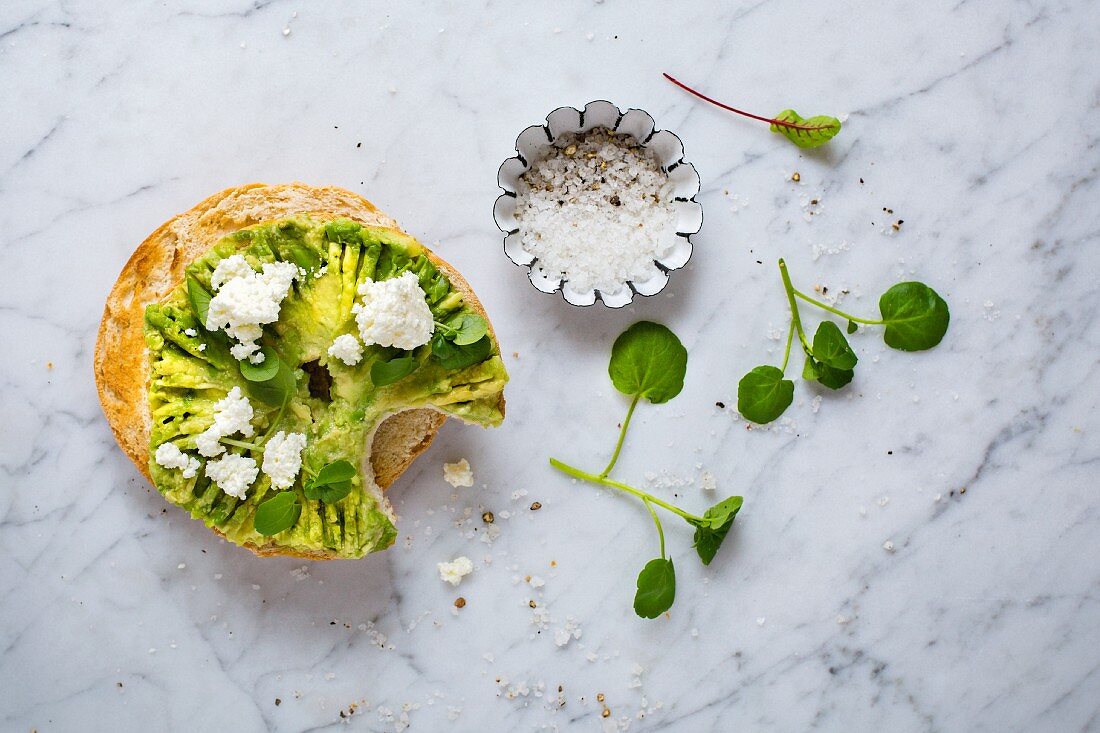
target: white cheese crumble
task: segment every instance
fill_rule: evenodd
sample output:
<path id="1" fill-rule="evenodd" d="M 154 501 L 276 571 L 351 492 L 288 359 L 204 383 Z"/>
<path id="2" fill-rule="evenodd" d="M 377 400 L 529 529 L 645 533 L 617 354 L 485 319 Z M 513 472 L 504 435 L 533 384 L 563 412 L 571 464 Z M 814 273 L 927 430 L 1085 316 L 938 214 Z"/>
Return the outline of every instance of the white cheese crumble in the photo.
<path id="1" fill-rule="evenodd" d="M 272 486 L 276 488 L 285 489 L 293 485 L 294 481 L 301 469 L 301 453 L 306 444 L 306 436 L 302 433 L 291 433 L 287 434 L 283 431 L 279 431 L 268 440 L 264 447 L 262 470 L 271 480 Z"/>
<path id="2" fill-rule="evenodd" d="M 473 566 L 471 560 L 465 556 L 461 556 L 456 558 L 451 562 L 438 563 L 438 569 L 441 580 L 449 583 L 454 586 L 458 586 L 462 579 L 473 571 Z"/>
<path id="3" fill-rule="evenodd" d="M 565 136 L 551 149 L 548 157 L 533 163 L 521 180 L 516 203 L 516 218 L 520 225 L 522 249 L 537 258 L 532 271 L 555 281 L 565 279 L 579 293 L 595 289 L 610 294 L 621 292 L 627 281 L 643 282 L 660 274 L 655 262 L 668 254 L 675 242 L 676 214 L 673 203 L 673 186 L 653 152 L 637 144 L 629 134 L 610 135 L 602 128 L 583 134 Z"/>
<path id="4" fill-rule="evenodd" d="M 224 452 L 225 448 L 219 442 L 220 438 L 229 436 L 239 432 L 246 437 L 254 436 L 254 429 L 250 422 L 253 416 L 253 409 L 247 397 L 243 396 L 239 387 L 235 385 L 225 398 L 214 404 L 214 422 L 208 429 L 196 435 L 195 440 L 199 453 L 206 457 L 214 457 Z"/>
<path id="5" fill-rule="evenodd" d="M 417 277 L 413 272 L 406 272 L 398 277 L 380 281 L 366 280 L 357 290 L 363 301 L 354 305 L 353 310 L 363 343 L 412 350 L 428 342 L 434 330 L 434 320 Z"/>
<path id="6" fill-rule="evenodd" d="M 335 338 L 328 350 L 328 354 L 349 366 L 353 366 L 357 364 L 361 361 L 363 353 L 362 346 L 356 337 L 350 334 L 344 334 Z"/>
<path id="7" fill-rule="evenodd" d="M 716 491 L 717 487 L 716 479 L 712 473 L 708 471 L 703 471 L 700 477 L 700 483 L 702 490 L 710 492 Z"/>
<path id="8" fill-rule="evenodd" d="M 258 471 L 256 463 L 251 457 L 230 453 L 217 460 L 207 462 L 205 471 L 207 476 L 228 495 L 241 499 L 245 498 L 247 490 L 257 477 Z"/>
<path id="9" fill-rule="evenodd" d="M 262 336 L 262 325 L 278 321 L 281 302 L 287 295 L 294 279 L 299 276 L 299 268 L 292 263 L 284 262 L 263 263 L 262 272 L 255 272 L 241 255 L 233 255 L 219 262 L 211 278 L 211 287 L 216 291 L 209 304 L 206 326 L 208 330 L 224 329 L 228 335 L 239 342 L 230 349 L 232 356 L 240 361 L 247 358 L 253 363 L 261 363 L 264 358 L 256 341 Z"/>
<path id="10" fill-rule="evenodd" d="M 184 334 L 189 337 L 196 337 L 197 333 L 196 329 L 190 328 L 186 328 L 188 329 L 184 329 Z"/>
<path id="11" fill-rule="evenodd" d="M 155 459 L 158 465 L 168 469 L 183 469 L 182 478 L 191 478 L 195 476 L 200 465 L 199 460 L 182 452 L 175 443 L 167 442 L 160 444 L 155 453 Z"/>
<path id="12" fill-rule="evenodd" d="M 445 463 L 443 467 L 443 475 L 445 480 L 451 485 L 455 487 L 468 487 L 473 485 L 473 474 L 470 465 L 466 459 L 462 459 L 452 463 Z"/>

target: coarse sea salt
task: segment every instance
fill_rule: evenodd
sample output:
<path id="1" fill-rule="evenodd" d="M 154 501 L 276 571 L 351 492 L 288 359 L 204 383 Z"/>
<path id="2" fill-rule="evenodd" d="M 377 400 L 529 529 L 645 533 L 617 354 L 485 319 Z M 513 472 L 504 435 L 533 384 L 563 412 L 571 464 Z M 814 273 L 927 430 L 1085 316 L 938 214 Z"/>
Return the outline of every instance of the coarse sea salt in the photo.
<path id="1" fill-rule="evenodd" d="M 598 128 L 586 133 L 563 135 L 541 160 L 535 161 L 521 179 L 516 201 L 516 218 L 520 226 L 522 248 L 538 259 L 532 269 L 550 279 L 568 281 L 574 291 L 617 294 L 630 282 L 644 282 L 660 274 L 655 261 L 669 254 L 675 243 L 676 214 L 673 204 L 673 187 L 654 153 L 638 144 L 633 137 Z"/>

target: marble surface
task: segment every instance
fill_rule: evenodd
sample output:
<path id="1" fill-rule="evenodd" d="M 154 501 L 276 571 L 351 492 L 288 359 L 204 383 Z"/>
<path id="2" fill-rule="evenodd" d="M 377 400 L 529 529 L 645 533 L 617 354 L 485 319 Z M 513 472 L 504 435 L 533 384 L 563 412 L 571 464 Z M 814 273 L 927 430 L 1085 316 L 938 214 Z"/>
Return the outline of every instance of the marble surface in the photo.
<path id="1" fill-rule="evenodd" d="M 0 334 L 0 730 L 82 730 L 471 730 L 1100 730 L 1100 383 L 1098 373 L 1100 102 L 1100 5 L 1090 0 L 840 3 L 510 3 L 362 4 L 220 0 L 147 4 L 17 1 L 0 6 Z M 511 372 L 508 422 L 493 432 L 451 424 L 390 493 L 402 518 L 397 546 L 361 561 L 317 564 L 249 556 L 167 505 L 118 451 L 98 408 L 90 361 L 103 299 L 130 251 L 163 220 L 222 187 L 257 180 L 340 184 L 370 197 L 467 274 L 494 318 Z M 601 98 L 646 109 L 680 137 L 702 177 L 705 220 L 691 265 L 661 294 L 621 311 L 576 308 L 534 290 L 505 256 L 491 217 L 496 171 L 520 130 L 556 107 Z M 702 470 L 746 501 L 735 530 L 710 569 L 692 560 L 687 529 L 668 522 L 669 547 L 679 570 L 679 597 L 669 617 L 643 622 L 630 610 L 635 572 L 657 551 L 654 533 L 641 506 L 553 473 L 548 454 L 596 469 L 606 460 L 626 404 L 605 378 L 612 338 L 641 317 L 671 325 L 691 351 L 686 390 L 669 405 L 640 407 L 616 474 L 699 510 L 714 500 L 699 487 Z M 853 310 L 873 314 L 878 294 L 898 279 L 924 279 L 951 302 L 951 332 L 936 351 L 913 355 L 888 350 L 873 330 L 852 337 L 862 363 L 851 389 L 826 395 L 800 382 L 788 416 L 770 429 L 750 430 L 732 409 L 736 381 L 750 366 L 779 359 L 786 309 L 775 262 L 782 255 L 800 284 L 825 286 Z M 849 113 L 846 129 L 825 151 L 804 154 L 761 126 L 698 103 L 660 79 L 663 70 L 755 112 Z M 465 553 L 478 568 L 457 590 L 441 583 L 434 564 Z M 478 484 L 456 491 L 442 481 L 443 461 L 468 457 Z M 494 510 L 499 535 L 485 543 L 482 510 Z"/>

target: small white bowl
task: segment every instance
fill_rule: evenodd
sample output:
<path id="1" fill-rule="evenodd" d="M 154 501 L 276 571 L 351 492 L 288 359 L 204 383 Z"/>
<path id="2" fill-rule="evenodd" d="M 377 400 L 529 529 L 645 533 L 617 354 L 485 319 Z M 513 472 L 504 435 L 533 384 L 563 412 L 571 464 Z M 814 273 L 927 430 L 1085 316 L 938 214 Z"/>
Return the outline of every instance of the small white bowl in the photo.
<path id="1" fill-rule="evenodd" d="M 505 160 L 498 172 L 498 184 L 504 192 L 494 203 L 494 221 L 504 234 L 504 252 L 515 265 L 528 268 L 530 281 L 539 290 L 546 293 L 562 292 L 564 299 L 572 305 L 587 306 L 599 301 L 612 308 L 623 307 L 632 301 L 635 293 L 645 296 L 655 295 L 667 285 L 670 271 L 684 267 L 692 253 L 691 235 L 697 233 L 702 225 L 702 206 L 694 199 L 700 189 L 700 177 L 692 164 L 685 162 L 682 141 L 668 130 L 657 131 L 652 117 L 643 110 L 631 108 L 624 113 L 607 100 L 589 102 L 582 111 L 571 107 L 560 107 L 547 115 L 545 124 L 528 127 L 518 135 L 515 147 L 518 155 Z M 659 274 L 643 282 L 625 282 L 619 292 L 608 294 L 595 290 L 581 291 L 572 288 L 568 280 L 550 278 L 534 269 L 536 257 L 522 248 L 520 225 L 515 215 L 519 181 L 525 172 L 566 134 L 587 132 L 595 128 L 604 128 L 631 135 L 641 146 L 653 151 L 672 184 L 673 202 L 676 214 L 676 239 L 665 256 L 655 261 Z"/>

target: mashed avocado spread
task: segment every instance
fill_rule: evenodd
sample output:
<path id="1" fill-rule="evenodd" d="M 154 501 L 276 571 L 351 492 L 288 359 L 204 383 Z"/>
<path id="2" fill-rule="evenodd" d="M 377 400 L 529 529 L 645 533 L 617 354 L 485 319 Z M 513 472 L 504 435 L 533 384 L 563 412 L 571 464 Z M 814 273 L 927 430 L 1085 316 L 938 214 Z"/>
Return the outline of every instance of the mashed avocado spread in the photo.
<path id="1" fill-rule="evenodd" d="M 278 547 L 352 558 L 389 547 L 397 536 L 393 518 L 371 476 L 369 442 L 379 423 L 391 414 L 410 408 L 431 407 L 471 423 L 494 427 L 502 421 L 501 395 L 507 376 L 496 342 L 486 335 L 470 345 L 446 341 L 438 328 L 432 341 L 409 352 L 366 344 L 362 359 L 352 367 L 327 353 L 336 338 L 345 334 L 358 335 L 353 309 L 359 285 L 367 280 L 382 281 L 410 272 L 416 275 L 436 323 L 461 323 L 464 315 L 476 315 L 415 239 L 390 229 L 368 227 L 349 220 L 317 222 L 305 217 L 249 227 L 227 236 L 187 268 L 187 278 L 163 300 L 146 308 L 144 330 L 152 367 L 148 397 L 152 423 L 149 470 L 160 493 L 236 543 Z M 251 399 L 256 442 L 278 431 L 306 434 L 302 472 L 291 487 L 302 510 L 292 527 L 269 537 L 257 532 L 253 520 L 258 506 L 278 492 L 261 472 L 242 500 L 229 495 L 212 482 L 203 468 L 187 479 L 182 471 L 163 467 L 152 458 L 158 447 L 169 441 L 189 455 L 196 455 L 195 437 L 212 425 L 214 406 L 236 386 Z M 256 271 L 271 262 L 293 262 L 300 273 L 280 308 L 278 321 L 264 327 L 260 345 L 275 350 L 294 375 L 290 396 L 281 406 L 264 400 L 263 385 L 242 378 L 240 363 L 230 355 L 231 342 L 222 331 L 207 331 L 197 312 L 192 288 L 209 293 L 211 275 L 221 259 L 240 253 Z M 358 467 L 350 493 L 333 503 L 307 498 L 302 488 L 306 476 L 339 459 Z M 372 364 L 411 357 L 416 367 L 393 382 L 377 387 L 371 375 Z M 262 451 L 228 444 L 226 450 L 262 461 Z"/>

